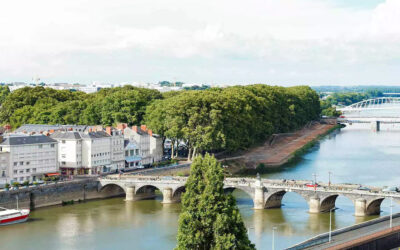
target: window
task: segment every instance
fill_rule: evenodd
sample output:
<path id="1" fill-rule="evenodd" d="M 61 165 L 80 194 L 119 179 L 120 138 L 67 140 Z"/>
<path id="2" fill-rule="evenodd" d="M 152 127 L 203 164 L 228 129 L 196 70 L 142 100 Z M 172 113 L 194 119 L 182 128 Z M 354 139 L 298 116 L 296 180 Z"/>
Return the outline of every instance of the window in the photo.
<path id="1" fill-rule="evenodd" d="M 21 174 L 25 172 L 22 170 L 19 171 L 20 175 Z"/>
<path id="2" fill-rule="evenodd" d="M 22 181 L 24 180 L 24 177 L 20 177 L 19 180 Z"/>
<path id="3" fill-rule="evenodd" d="M 66 154 L 62 154 L 61 156 L 62 158 L 66 158 Z"/>
<path id="4" fill-rule="evenodd" d="M 39 149 L 43 148 L 43 145 L 39 145 L 38 147 Z"/>
<path id="5" fill-rule="evenodd" d="M 17 170 L 12 171 L 15 173 L 13 174 L 17 174 Z"/>
<path id="6" fill-rule="evenodd" d="M 29 165 L 31 163 L 28 161 L 27 160 L 26 165 Z"/>
<path id="7" fill-rule="evenodd" d="M 62 165 L 66 165 L 66 162 L 64 161 L 61 162 Z"/>
<path id="8" fill-rule="evenodd" d="M 130 155 L 133 156 L 134 154 L 134 150 L 130 150 Z"/>
<path id="9" fill-rule="evenodd" d="M 33 168 L 32 171 L 34 173 L 36 173 L 36 168 Z"/>
<path id="10" fill-rule="evenodd" d="M 33 176 L 33 181 L 36 181 L 36 176 Z"/>
<path id="11" fill-rule="evenodd" d="M 129 156 L 129 151 L 127 151 L 129 150 L 125 151 L 125 156 Z"/>
<path id="12" fill-rule="evenodd" d="M 18 162 L 14 162 L 13 165 L 16 166 L 17 166 Z"/>
<path id="13" fill-rule="evenodd" d="M 20 161 L 20 165 L 24 165 L 24 162 L 22 161 Z"/>
<path id="14" fill-rule="evenodd" d="M 62 140 L 62 143 L 65 144 L 67 142 L 64 140 Z"/>
<path id="15" fill-rule="evenodd" d="M 5 177 L 5 171 L 3 169 L 2 173 L 2 177 Z"/>
<path id="16" fill-rule="evenodd" d="M 54 148 L 55 146 L 55 144 L 51 144 L 51 148 Z"/>
<path id="17" fill-rule="evenodd" d="M 30 173 L 30 169 L 26 169 L 26 173 Z"/>

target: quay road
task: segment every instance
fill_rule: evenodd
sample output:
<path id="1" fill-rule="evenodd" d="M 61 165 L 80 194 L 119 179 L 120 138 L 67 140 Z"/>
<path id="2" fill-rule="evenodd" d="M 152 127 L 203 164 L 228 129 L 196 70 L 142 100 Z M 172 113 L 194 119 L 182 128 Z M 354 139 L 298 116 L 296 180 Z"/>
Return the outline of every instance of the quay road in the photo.
<path id="1" fill-rule="evenodd" d="M 400 202 L 400 193 L 394 192 L 384 192 L 380 187 L 371 187 L 367 190 L 359 190 L 360 185 L 354 184 L 329 184 L 319 183 L 319 187 L 310 187 L 306 185 L 310 181 L 290 180 L 278 180 L 255 178 L 226 178 L 224 182 L 224 189 L 228 192 L 239 189 L 245 192 L 253 199 L 254 209 L 280 208 L 283 196 L 288 192 L 295 192 L 304 198 L 308 204 L 310 213 L 316 213 L 327 212 L 334 208 L 336 199 L 340 195 L 347 197 L 353 202 L 355 209 L 354 216 L 376 215 L 380 213 L 380 205 L 385 198 L 392 197 L 394 201 Z M 156 189 L 160 190 L 163 195 L 163 203 L 172 203 L 179 202 L 181 194 L 184 192 L 187 177 L 155 176 L 123 175 L 109 175 L 98 179 L 100 192 L 108 187 L 117 186 L 124 190 L 127 201 L 133 201 L 153 197 Z"/>
<path id="2" fill-rule="evenodd" d="M 392 227 L 390 227 L 390 216 L 381 217 L 377 219 L 333 231 L 332 230 L 330 243 L 329 241 L 329 232 L 317 236 L 291 247 L 287 250 L 314 249 L 312 250 L 333 249 L 347 249 L 359 247 L 365 249 L 392 249 L 400 246 L 400 213 L 393 214 Z"/>

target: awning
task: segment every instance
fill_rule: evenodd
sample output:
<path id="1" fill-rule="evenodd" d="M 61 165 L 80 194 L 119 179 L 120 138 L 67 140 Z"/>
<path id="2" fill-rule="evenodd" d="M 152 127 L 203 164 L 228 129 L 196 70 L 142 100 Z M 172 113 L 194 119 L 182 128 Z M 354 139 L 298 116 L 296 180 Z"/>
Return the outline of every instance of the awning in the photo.
<path id="1" fill-rule="evenodd" d="M 53 176 L 59 176 L 62 174 L 58 173 L 48 173 L 44 175 L 49 177 Z"/>

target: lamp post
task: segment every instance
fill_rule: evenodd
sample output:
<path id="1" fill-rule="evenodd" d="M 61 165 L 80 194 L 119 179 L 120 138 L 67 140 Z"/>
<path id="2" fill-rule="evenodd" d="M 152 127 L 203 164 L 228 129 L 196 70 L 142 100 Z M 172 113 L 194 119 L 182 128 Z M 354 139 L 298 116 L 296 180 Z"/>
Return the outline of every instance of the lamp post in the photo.
<path id="1" fill-rule="evenodd" d="M 393 197 L 391 197 L 390 202 L 390 228 L 392 228 L 392 217 L 393 203 Z"/>
<path id="2" fill-rule="evenodd" d="M 332 238 L 331 234 L 332 232 L 332 210 L 333 210 L 336 208 L 334 207 L 330 209 L 330 217 L 329 232 L 329 242 L 331 242 Z"/>
<path id="3" fill-rule="evenodd" d="M 275 250 L 274 233 L 277 228 L 278 227 L 273 227 L 272 230 L 272 250 Z"/>
<path id="4" fill-rule="evenodd" d="M 328 173 L 329 177 L 329 181 L 328 184 L 329 188 L 331 184 L 331 175 L 333 174 L 330 170 Z"/>
<path id="5" fill-rule="evenodd" d="M 314 178 L 314 190 L 316 193 L 316 187 L 317 183 L 316 180 L 317 174 L 315 173 L 312 174 Z"/>

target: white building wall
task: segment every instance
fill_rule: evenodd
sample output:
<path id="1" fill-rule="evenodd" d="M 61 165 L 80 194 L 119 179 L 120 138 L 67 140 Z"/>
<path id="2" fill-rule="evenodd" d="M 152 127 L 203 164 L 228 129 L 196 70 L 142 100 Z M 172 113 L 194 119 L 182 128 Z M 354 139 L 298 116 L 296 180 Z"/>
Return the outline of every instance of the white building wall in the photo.
<path id="1" fill-rule="evenodd" d="M 82 166 L 82 143 L 81 139 L 69 140 L 59 139 L 61 140 L 57 140 L 58 142 L 58 159 L 60 168 L 81 168 Z"/>
<path id="2" fill-rule="evenodd" d="M 43 174 L 55 172 L 59 170 L 58 166 L 57 157 L 57 143 L 44 143 L 40 144 L 35 144 L 11 145 L 6 145 L 2 146 L 2 151 L 10 152 L 9 157 L 9 177 L 10 181 L 22 182 L 27 180 L 32 181 L 42 178 Z"/>

